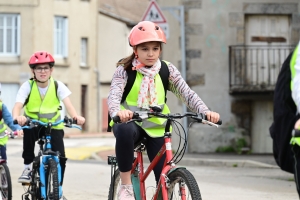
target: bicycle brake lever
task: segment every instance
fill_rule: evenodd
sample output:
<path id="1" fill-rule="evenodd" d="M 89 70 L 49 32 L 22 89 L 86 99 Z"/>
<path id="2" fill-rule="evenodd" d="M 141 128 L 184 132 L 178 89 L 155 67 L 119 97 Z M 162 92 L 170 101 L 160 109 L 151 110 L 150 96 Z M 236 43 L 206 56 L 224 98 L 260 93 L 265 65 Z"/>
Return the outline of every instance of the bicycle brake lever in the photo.
<path id="1" fill-rule="evenodd" d="M 138 122 L 142 122 L 142 119 L 132 119 L 128 121 L 127 120 L 126 124 L 137 121 Z"/>
<path id="2" fill-rule="evenodd" d="M 209 126 L 214 126 L 218 128 L 219 125 L 216 124 L 206 120 L 202 119 L 202 122 L 200 123 L 211 125 Z"/>
<path id="3" fill-rule="evenodd" d="M 150 116 L 149 117 L 148 112 L 142 111 L 135 111 L 136 115 L 137 113 L 138 118 L 142 119 L 146 119 L 151 117 Z"/>

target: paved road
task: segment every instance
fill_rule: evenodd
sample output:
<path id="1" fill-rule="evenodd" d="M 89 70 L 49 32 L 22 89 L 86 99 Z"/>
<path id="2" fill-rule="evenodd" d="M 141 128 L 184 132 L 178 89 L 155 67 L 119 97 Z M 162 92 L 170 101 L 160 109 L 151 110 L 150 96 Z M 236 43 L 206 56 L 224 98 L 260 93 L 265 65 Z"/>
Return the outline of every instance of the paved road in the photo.
<path id="1" fill-rule="evenodd" d="M 250 200 L 263 200 L 267 199 L 278 200 L 292 200 L 297 199 L 297 195 L 292 175 L 283 172 L 277 168 L 261 167 L 236 167 L 220 165 L 221 166 L 205 166 L 201 165 L 197 166 L 187 166 L 195 177 L 198 183 L 203 199 L 216 200 L 233 200 L 237 199 Z M 114 144 L 112 139 L 89 138 L 91 139 L 65 139 L 66 148 L 73 159 L 77 156 L 77 160 L 70 160 L 67 163 L 67 170 L 65 175 L 64 190 L 65 197 L 70 200 L 94 199 L 103 200 L 107 199 L 108 190 L 110 179 L 110 169 L 106 161 L 96 160 L 81 160 L 84 156 L 77 155 L 84 152 L 88 155 L 85 151 L 90 152 L 92 148 L 112 147 Z M 9 141 L 8 148 L 9 167 L 10 167 L 13 185 L 13 199 L 20 199 L 24 191 L 23 187 L 17 183 L 17 179 L 23 170 L 23 166 L 21 157 L 22 141 L 18 139 Z M 153 175 L 147 183 L 147 186 L 153 186 L 154 184 Z M 152 191 L 151 187 L 146 191 L 150 195 Z M 87 157 L 94 157 L 90 155 Z M 74 153 L 75 157 L 72 156 Z"/>

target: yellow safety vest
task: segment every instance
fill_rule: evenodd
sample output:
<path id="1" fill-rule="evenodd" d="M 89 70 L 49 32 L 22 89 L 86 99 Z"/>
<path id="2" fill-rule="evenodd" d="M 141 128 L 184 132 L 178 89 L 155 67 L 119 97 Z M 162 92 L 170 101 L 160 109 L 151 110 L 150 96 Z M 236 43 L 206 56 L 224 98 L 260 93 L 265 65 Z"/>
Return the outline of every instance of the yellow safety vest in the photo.
<path id="1" fill-rule="evenodd" d="M 291 59 L 290 63 L 292 78 L 294 77 L 296 73 L 295 68 L 297 56 L 297 54 L 299 50 L 299 46 L 298 45 L 295 49 Z M 292 137 L 290 142 L 293 146 L 294 145 L 296 144 L 300 146 L 300 137 Z M 291 80 L 291 89 L 293 89 L 293 85 Z"/>
<path id="2" fill-rule="evenodd" d="M 6 131 L 7 127 L 4 122 L 3 118 L 1 118 L 0 123 L 0 136 L 3 136 L 5 133 L 5 129 Z M 8 137 L 3 137 L 5 138 L 0 138 L 0 145 L 5 145 L 7 143 L 8 139 Z M 1 101 L 0 103 L 0 112 L 2 112 L 2 107 L 3 103 Z"/>
<path id="3" fill-rule="evenodd" d="M 60 120 L 61 118 L 59 107 L 60 107 L 60 102 L 58 98 L 57 98 L 55 86 L 54 81 L 55 80 L 51 77 L 49 80 L 49 85 L 46 94 L 43 99 L 42 99 L 37 85 L 35 81 L 31 80 L 29 80 L 30 84 L 32 86 L 29 99 L 28 98 L 28 103 L 26 104 L 24 109 L 25 113 L 25 115 L 32 119 L 36 119 L 41 121 L 44 122 L 56 122 Z M 53 129 L 63 129 L 64 125 L 62 124 L 57 125 L 59 126 L 53 126 Z"/>
<path id="4" fill-rule="evenodd" d="M 137 106 L 138 94 L 140 90 L 140 86 L 143 78 L 143 75 L 137 71 L 135 81 L 130 91 L 125 100 L 121 105 L 121 110 L 125 110 L 125 109 L 133 111 L 140 111 L 145 109 L 139 108 Z M 141 123 L 137 122 L 136 123 L 142 127 L 148 135 L 154 138 L 158 137 L 162 137 L 164 134 L 166 119 L 165 119 L 153 117 L 152 118 L 145 120 Z M 159 74 L 158 73 L 155 77 L 155 83 L 157 95 L 157 100 L 158 104 L 162 109 L 162 113 L 165 114 L 171 113 L 168 107 L 165 103 L 165 91 L 161 78 Z M 113 122 L 109 123 L 112 127 L 113 123 Z"/>

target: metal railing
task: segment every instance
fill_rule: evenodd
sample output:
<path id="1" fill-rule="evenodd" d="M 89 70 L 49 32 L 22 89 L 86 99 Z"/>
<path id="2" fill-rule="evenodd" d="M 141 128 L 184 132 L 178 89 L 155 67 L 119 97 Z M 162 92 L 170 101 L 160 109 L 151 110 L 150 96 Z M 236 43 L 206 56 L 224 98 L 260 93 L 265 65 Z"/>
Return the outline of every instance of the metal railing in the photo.
<path id="1" fill-rule="evenodd" d="M 229 46 L 229 73 L 230 93 L 241 93 L 245 92 L 249 93 L 258 92 L 270 92 L 274 91 L 275 86 L 278 74 L 279 74 L 282 64 L 286 58 L 289 54 L 296 47 L 293 45 L 273 46 L 261 45 L 237 45 L 233 46 Z"/>

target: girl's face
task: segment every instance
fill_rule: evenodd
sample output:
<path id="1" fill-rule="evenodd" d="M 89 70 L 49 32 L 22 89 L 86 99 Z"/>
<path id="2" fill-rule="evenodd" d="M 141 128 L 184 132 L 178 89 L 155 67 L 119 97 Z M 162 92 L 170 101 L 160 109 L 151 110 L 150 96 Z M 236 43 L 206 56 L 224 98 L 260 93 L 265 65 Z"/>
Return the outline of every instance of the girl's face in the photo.
<path id="1" fill-rule="evenodd" d="M 146 65 L 147 66 L 153 66 L 156 62 L 158 59 L 161 52 L 161 43 L 159 42 L 145 42 L 147 43 L 143 43 L 137 46 L 136 51 L 137 56 L 138 54 L 139 61 Z"/>

